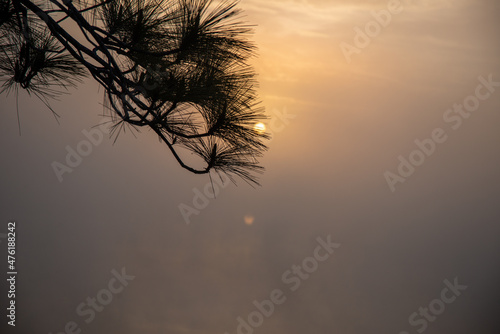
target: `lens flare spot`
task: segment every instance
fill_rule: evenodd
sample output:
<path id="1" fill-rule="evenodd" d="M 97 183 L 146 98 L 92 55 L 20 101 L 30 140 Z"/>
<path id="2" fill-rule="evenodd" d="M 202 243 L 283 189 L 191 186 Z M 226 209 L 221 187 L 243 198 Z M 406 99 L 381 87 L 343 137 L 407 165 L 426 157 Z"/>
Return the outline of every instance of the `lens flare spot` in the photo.
<path id="1" fill-rule="evenodd" d="M 254 217 L 250 215 L 246 215 L 244 218 L 244 220 L 245 224 L 250 225 L 252 225 L 254 221 Z"/>

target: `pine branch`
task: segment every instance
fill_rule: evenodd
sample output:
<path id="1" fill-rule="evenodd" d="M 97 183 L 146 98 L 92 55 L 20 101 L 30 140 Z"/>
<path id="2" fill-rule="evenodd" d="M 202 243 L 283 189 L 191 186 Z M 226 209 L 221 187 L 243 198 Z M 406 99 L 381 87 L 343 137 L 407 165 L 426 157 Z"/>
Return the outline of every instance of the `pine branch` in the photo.
<path id="1" fill-rule="evenodd" d="M 223 1 L 215 6 L 208 0 L 97 0 L 89 4 L 85 1 L 49 0 L 43 3 L 27 0 L 0 0 L 0 80 L 4 81 L 0 92 L 7 91 L 14 87 L 25 89 L 44 99 L 56 97 L 62 88 L 73 86 L 88 73 L 105 89 L 108 105 L 117 135 L 124 126 L 135 128 L 145 127 L 153 130 L 168 148 L 181 167 L 197 174 L 209 173 L 212 169 L 242 178 L 249 183 L 257 183 L 255 174 L 263 171 L 257 160 L 267 148 L 263 142 L 269 135 L 253 130 L 254 124 L 265 119 L 264 111 L 257 101 L 255 73 L 246 61 L 255 54 L 255 46 L 248 39 L 251 27 L 240 21 L 240 12 L 236 3 Z M 205 162 L 205 168 L 195 168 L 187 164 L 178 152 L 179 147 L 190 150 Z M 82 32 L 78 37 L 68 28 L 70 23 Z"/>

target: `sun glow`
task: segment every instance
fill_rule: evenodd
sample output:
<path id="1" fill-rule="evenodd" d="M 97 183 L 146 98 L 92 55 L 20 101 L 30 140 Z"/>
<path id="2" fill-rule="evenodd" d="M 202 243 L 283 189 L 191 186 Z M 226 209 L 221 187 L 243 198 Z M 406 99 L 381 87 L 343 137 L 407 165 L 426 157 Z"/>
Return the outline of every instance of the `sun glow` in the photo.
<path id="1" fill-rule="evenodd" d="M 266 127 L 264 123 L 260 122 L 259 122 L 255 124 L 253 128 L 256 132 L 260 133 L 264 133 L 266 131 Z"/>

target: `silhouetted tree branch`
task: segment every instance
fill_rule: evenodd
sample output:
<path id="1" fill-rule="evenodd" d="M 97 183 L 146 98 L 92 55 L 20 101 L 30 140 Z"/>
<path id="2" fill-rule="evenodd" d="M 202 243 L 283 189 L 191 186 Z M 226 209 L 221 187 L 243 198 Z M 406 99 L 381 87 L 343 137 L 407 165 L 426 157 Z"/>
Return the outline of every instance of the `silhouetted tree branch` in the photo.
<path id="1" fill-rule="evenodd" d="M 246 38 L 252 28 L 240 21 L 240 13 L 235 2 L 223 1 L 216 5 L 210 0 L 99 0 L 92 1 L 75 0 L 0 0 L 0 79 L 4 81 L 0 93 L 21 88 L 38 97 L 50 108 L 48 100 L 56 97 L 70 86 L 74 86 L 88 73 L 105 88 L 107 107 L 113 122 L 113 132 L 118 133 L 123 126 L 145 127 L 154 131 L 183 168 L 198 174 L 208 173 L 212 170 L 238 176 L 252 183 L 257 183 L 255 173 L 263 170 L 256 160 L 266 148 L 262 141 L 269 135 L 254 129 L 254 125 L 265 118 L 263 109 L 259 106 L 255 90 L 255 73 L 246 61 L 255 53 L 255 46 Z M 204 160 L 205 167 L 196 167 L 186 162 L 178 149 L 185 148 Z"/>

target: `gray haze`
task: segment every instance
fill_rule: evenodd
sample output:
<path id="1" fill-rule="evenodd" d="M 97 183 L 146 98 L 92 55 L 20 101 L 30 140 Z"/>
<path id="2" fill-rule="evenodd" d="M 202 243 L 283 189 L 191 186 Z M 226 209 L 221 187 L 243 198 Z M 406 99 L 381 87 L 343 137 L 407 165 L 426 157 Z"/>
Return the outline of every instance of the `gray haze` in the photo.
<path id="1" fill-rule="evenodd" d="M 74 149 L 85 137 L 82 132 L 102 122 L 102 90 L 90 80 L 51 105 L 61 115 L 60 126 L 41 103 L 20 93 L 19 106 L 23 136 L 18 135 L 15 96 L 0 96 L 1 122 L 0 233 L 6 233 L 7 221 L 17 221 L 17 328 L 7 327 L 4 310 L 0 327 L 11 333 L 60 333 L 71 320 L 85 333 L 154 334 L 158 333 L 237 334 L 238 316 L 246 320 L 256 309 L 252 301 L 269 299 L 272 291 L 279 288 L 287 299 L 252 332 L 277 334 L 330 333 L 348 334 L 417 333 L 424 325 L 410 325 L 409 316 L 441 296 L 446 280 L 468 286 L 422 331 L 428 334 L 500 334 L 499 315 L 500 151 L 500 86 L 466 118 L 445 121 L 446 111 L 475 93 L 480 76 L 500 82 L 500 2 L 483 0 L 403 1 L 403 10 L 347 63 L 340 43 L 354 44 L 355 28 L 374 20 L 371 11 L 387 10 L 387 1 L 284 1 L 242 0 L 248 22 L 257 24 L 255 36 L 260 55 L 253 62 L 259 75 L 261 97 L 271 119 L 266 126 L 273 134 L 270 149 L 261 161 L 266 168 L 259 187 L 254 189 L 242 182 L 227 185 L 186 224 L 178 205 L 192 206 L 197 188 L 203 192 L 209 177 L 193 175 L 180 168 L 151 132 L 121 134 L 116 143 L 106 137 L 76 168 L 59 182 L 51 164 L 55 161 L 64 163 L 67 145 Z M 390 187 L 383 173 L 398 173 L 399 155 L 407 159 L 417 147 L 414 141 L 427 139 L 438 127 L 446 137 L 410 176 Z M 135 278 L 87 324 L 76 308 L 108 286 L 114 270 L 123 269 Z M 341 245 L 292 291 L 281 275 L 314 254 L 318 239 L 328 237 Z M 1 259 L 6 258 L 6 239 L 0 239 Z M 7 296 L 2 282 L 1 306 L 5 311 Z M 0 268 L 5 274 L 7 265 L 3 259 Z"/>

